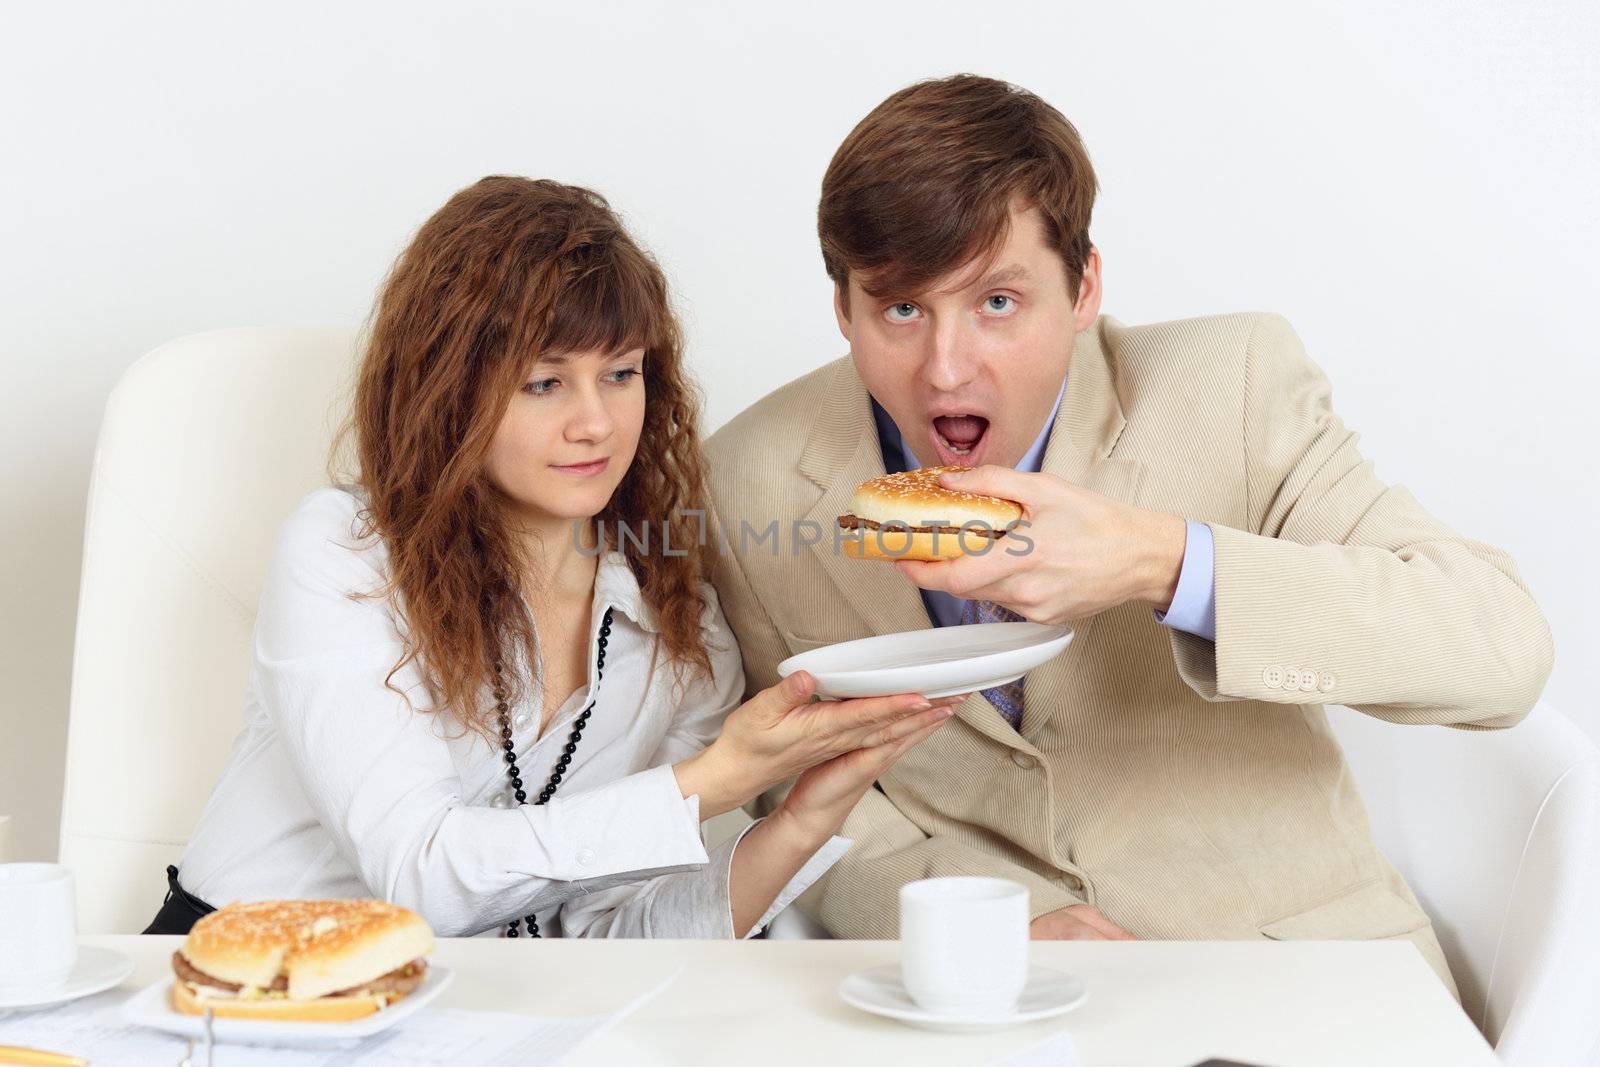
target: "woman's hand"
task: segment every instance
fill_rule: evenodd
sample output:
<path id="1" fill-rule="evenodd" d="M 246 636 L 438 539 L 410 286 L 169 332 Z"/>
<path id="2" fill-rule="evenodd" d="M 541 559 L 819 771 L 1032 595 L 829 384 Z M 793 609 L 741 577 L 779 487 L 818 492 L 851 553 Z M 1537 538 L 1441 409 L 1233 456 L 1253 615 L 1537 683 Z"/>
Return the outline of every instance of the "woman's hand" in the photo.
<path id="1" fill-rule="evenodd" d="M 708 749 L 674 766 L 684 796 L 699 795 L 701 818 L 708 818 L 739 806 L 773 786 L 837 757 L 863 749 L 871 751 L 892 746 L 943 721 L 959 698 L 930 701 L 916 693 L 848 700 L 811 702 L 816 680 L 802 670 L 751 698 L 729 714 L 716 741 Z"/>
<path id="2" fill-rule="evenodd" d="M 772 818 L 793 824 L 801 838 L 816 848 L 836 833 L 869 787 L 909 749 L 937 732 L 954 711 L 947 704 L 939 709 L 943 717 L 887 744 L 858 749 L 833 758 L 802 773 Z M 965 697 L 954 697 L 957 703 Z"/>

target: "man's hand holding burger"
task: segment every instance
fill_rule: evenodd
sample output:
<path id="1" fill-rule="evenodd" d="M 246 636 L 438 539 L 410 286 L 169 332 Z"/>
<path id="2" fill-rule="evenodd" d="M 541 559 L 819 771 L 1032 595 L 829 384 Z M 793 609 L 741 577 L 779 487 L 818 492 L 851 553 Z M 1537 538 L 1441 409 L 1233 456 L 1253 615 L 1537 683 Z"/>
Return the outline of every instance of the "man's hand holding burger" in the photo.
<path id="1" fill-rule="evenodd" d="M 1186 522 L 1176 515 L 1141 509 L 1089 491 L 1049 473 L 1027 473 L 987 464 L 967 471 L 942 473 L 938 482 L 945 488 L 1011 500 L 1022 506 L 1024 523 L 1012 535 L 998 539 L 988 552 L 932 562 L 900 560 L 894 564 L 915 585 L 963 598 L 993 601 L 1034 622 L 1067 623 L 1137 599 L 1162 612 L 1170 606 L 1181 569 L 1186 543 Z"/>

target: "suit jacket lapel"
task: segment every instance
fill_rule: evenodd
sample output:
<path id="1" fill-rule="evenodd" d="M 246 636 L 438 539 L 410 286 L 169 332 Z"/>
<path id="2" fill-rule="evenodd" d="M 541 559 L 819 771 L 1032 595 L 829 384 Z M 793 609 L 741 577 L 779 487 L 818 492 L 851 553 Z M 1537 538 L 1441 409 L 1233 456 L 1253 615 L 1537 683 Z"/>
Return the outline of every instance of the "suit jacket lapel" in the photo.
<path id="1" fill-rule="evenodd" d="M 1104 317 L 1078 336 L 1068 374 L 1067 388 L 1040 469 L 1099 494 L 1133 504 L 1138 502 L 1144 471 L 1141 463 L 1111 456 L 1126 423 L 1116 390 L 1105 334 L 1108 328 L 1115 328 L 1116 321 Z M 1067 705 L 1090 651 L 1090 640 L 1098 615 L 1073 621 L 1074 639 L 1061 654 L 1027 674 L 1024 690 L 1023 738 L 1033 738 L 1045 722 Z"/>

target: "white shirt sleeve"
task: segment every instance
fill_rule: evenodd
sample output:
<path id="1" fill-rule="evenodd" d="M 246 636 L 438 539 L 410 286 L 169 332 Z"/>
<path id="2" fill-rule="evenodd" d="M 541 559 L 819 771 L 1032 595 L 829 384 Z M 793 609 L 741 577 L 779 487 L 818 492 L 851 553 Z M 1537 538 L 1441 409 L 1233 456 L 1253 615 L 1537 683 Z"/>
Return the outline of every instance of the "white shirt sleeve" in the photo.
<path id="1" fill-rule="evenodd" d="M 442 937 L 475 933 L 597 890 L 703 866 L 709 859 L 699 834 L 698 799 L 683 797 L 670 766 L 660 766 L 537 806 L 502 809 L 464 805 L 459 777 L 440 731 L 453 728 L 445 716 L 425 711 L 429 702 L 417 672 L 409 666 L 394 673 L 391 680 L 411 701 L 384 684 L 404 648 L 390 599 L 351 597 L 352 591 L 380 591 L 384 578 L 373 558 L 375 550 L 353 551 L 354 541 L 329 534 L 348 529 L 351 507 L 339 490 L 326 490 L 307 501 L 282 529 L 265 582 L 256 626 L 253 671 L 262 700 L 317 818 L 373 894 L 419 911 Z"/>
<path id="2" fill-rule="evenodd" d="M 563 936 L 573 937 L 733 938 L 731 902 L 731 864 L 736 849 L 754 823 L 712 851 L 708 865 L 694 872 L 664 874 L 637 885 L 623 886 L 567 899 L 560 911 Z M 745 682 L 737 643 L 722 614 L 714 591 L 707 585 L 707 609 L 702 621 L 712 668 L 709 680 L 702 675 L 684 687 L 670 730 L 652 761 L 667 767 L 707 747 L 716 738 L 727 715 L 739 705 Z M 851 845 L 849 840 L 835 836 L 814 853 L 745 936 L 754 937 L 780 912 L 838 861 Z"/>

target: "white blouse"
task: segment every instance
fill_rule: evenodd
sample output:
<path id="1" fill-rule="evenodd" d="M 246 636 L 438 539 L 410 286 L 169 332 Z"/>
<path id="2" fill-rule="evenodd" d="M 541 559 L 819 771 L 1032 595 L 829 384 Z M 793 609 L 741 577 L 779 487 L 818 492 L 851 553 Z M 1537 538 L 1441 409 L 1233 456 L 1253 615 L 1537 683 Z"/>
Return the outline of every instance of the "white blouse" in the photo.
<path id="1" fill-rule="evenodd" d="M 514 805 L 502 751 L 442 714 L 416 711 L 384 683 L 401 654 L 405 623 L 391 597 L 353 599 L 349 594 L 381 588 L 387 577 L 386 551 L 379 537 L 360 538 L 359 490 L 328 486 L 307 495 L 279 533 L 258 609 L 244 725 L 179 865 L 182 887 L 216 907 L 237 900 L 377 896 L 417 910 L 441 936 L 497 934 L 510 920 L 535 913 L 546 936 L 732 937 L 728 870 L 741 834 L 708 854 L 701 837 L 698 797 L 683 798 L 671 765 L 708 746 L 742 695 L 743 678 L 738 649 L 709 584 L 703 626 L 713 671 L 676 684 L 651 610 L 622 554 L 609 551 L 597 563 L 587 685 L 570 696 L 540 739 L 532 694 L 513 710 L 513 738 L 526 794 L 537 796 L 567 742 L 573 720 L 593 696 L 596 705 L 557 794 L 546 806 Z M 751 930 L 753 935 L 838 860 L 851 843 L 837 836 L 816 852 Z M 596 691 L 595 662 L 599 625 L 608 606 L 614 610 L 603 680 Z M 413 665 L 392 678 L 419 709 L 429 700 Z"/>

